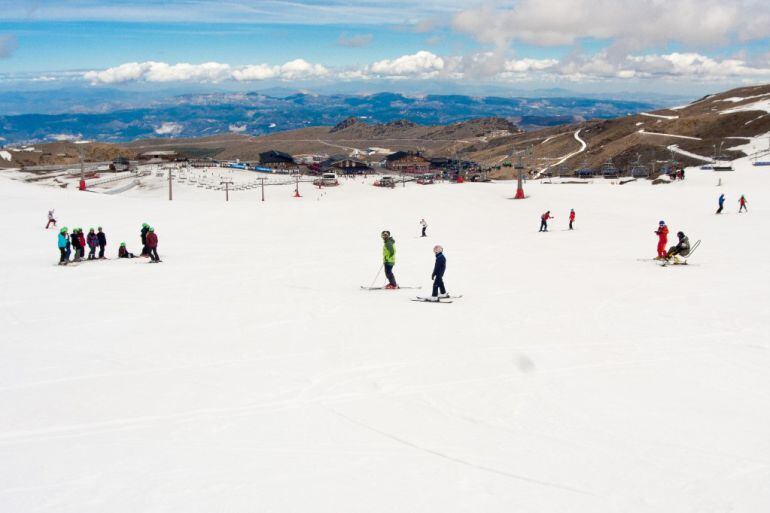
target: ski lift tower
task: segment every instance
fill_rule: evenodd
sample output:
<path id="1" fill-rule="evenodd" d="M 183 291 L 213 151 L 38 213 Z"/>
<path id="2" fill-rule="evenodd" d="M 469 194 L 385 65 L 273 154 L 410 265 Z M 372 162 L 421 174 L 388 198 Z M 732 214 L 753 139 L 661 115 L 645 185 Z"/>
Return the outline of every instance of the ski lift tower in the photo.
<path id="1" fill-rule="evenodd" d="M 514 167 L 518 172 L 517 189 L 514 199 L 525 199 L 526 197 L 524 193 L 523 186 L 523 172 L 524 168 L 523 159 L 521 153 L 519 153 Z"/>

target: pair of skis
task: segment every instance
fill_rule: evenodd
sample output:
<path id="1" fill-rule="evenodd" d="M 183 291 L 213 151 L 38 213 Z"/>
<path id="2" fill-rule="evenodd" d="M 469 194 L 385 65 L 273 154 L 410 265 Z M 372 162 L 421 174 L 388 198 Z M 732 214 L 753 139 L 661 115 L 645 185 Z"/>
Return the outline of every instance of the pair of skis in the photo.
<path id="1" fill-rule="evenodd" d="M 452 300 L 461 298 L 462 294 L 457 296 L 440 297 L 437 302 L 435 298 L 418 296 L 409 299 L 411 301 L 420 302 L 449 304 L 453 302 Z M 361 290 L 371 291 L 382 290 L 418 290 L 423 287 L 418 286 L 400 286 L 394 289 L 387 288 L 383 286 L 379 287 L 373 287 L 361 286 Z"/>

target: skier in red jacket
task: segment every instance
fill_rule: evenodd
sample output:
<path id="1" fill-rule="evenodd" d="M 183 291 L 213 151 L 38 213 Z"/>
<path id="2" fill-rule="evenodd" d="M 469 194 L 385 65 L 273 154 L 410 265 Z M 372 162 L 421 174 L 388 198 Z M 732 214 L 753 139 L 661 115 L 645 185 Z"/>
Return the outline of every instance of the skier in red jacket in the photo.
<path id="1" fill-rule="evenodd" d="M 666 247 L 667 243 L 668 228 L 663 220 L 659 221 L 659 227 L 657 231 L 654 232 L 659 238 L 657 249 L 657 259 L 666 259 L 667 255 Z"/>
<path id="2" fill-rule="evenodd" d="M 546 211 L 541 217 L 541 225 L 539 231 L 540 232 L 546 232 L 548 231 L 548 227 L 547 222 L 548 220 L 553 218 L 554 217 L 550 215 L 550 211 Z"/>
<path id="3" fill-rule="evenodd" d="M 570 210 L 569 219 L 569 230 L 573 230 L 573 224 L 575 220 L 576 215 L 574 209 L 572 209 Z"/>
<path id="4" fill-rule="evenodd" d="M 146 240 L 150 258 L 151 258 L 151 263 L 156 263 L 160 262 L 157 250 L 158 238 L 153 227 L 149 227 Z"/>

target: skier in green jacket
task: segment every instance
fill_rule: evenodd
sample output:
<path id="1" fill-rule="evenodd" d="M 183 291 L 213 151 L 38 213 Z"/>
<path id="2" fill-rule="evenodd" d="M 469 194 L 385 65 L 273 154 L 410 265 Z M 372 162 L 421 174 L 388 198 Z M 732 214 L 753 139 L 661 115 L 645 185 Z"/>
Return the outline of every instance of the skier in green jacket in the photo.
<path id="1" fill-rule="evenodd" d="M 381 234 L 384 243 L 383 248 L 383 265 L 385 270 L 385 274 L 389 283 L 384 287 L 387 289 L 394 289 L 399 288 L 392 270 L 395 263 L 395 257 L 396 251 L 394 243 L 395 243 L 389 231 L 385 230 Z"/>

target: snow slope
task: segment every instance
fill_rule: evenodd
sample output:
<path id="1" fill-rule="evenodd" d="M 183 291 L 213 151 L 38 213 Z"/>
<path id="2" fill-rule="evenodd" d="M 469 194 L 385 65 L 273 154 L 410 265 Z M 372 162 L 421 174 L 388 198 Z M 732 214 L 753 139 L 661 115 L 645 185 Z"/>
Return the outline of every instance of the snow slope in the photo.
<path id="1" fill-rule="evenodd" d="M 390 190 L 356 182 L 321 191 L 302 186 L 303 198 L 291 198 L 291 187 L 271 187 L 263 204 L 257 190 L 236 192 L 226 204 L 222 192 L 177 186 L 173 203 L 166 201 L 162 178 L 112 197 L 22 183 L 0 176 L 0 207 L 9 246 L 0 255 L 0 511 L 76 513 L 194 512 L 642 512 L 767 511 L 770 506 L 770 342 L 767 335 L 770 242 L 764 234 L 770 215 L 770 174 L 743 161 L 732 174 L 688 169 L 687 182 L 656 186 L 640 181 L 619 187 L 600 180 L 588 185 L 525 184 L 529 200 L 512 201 L 516 183 L 411 185 Z M 113 260 L 59 268 L 54 231 L 42 230 L 51 207 L 67 227 L 104 225 L 113 257 L 120 240 L 137 253 L 140 223 L 155 225 L 163 264 Z M 445 246 L 448 290 L 466 296 L 450 305 L 414 304 L 409 291 L 363 292 L 380 266 L 380 230 L 391 229 L 397 244 L 396 274 L 402 284 L 429 286 L 435 243 Z M 704 242 L 688 267 L 663 268 L 638 258 L 654 256 L 658 219 Z M 550 233 L 537 233 L 540 214 L 549 208 L 556 217 Z M 713 216 L 719 192 L 727 194 L 727 214 Z M 736 215 L 737 197 L 746 193 L 751 213 Z M 577 211 L 576 232 L 564 231 L 570 207 Z M 417 237 L 422 216 L 429 224 L 427 240 Z"/>

